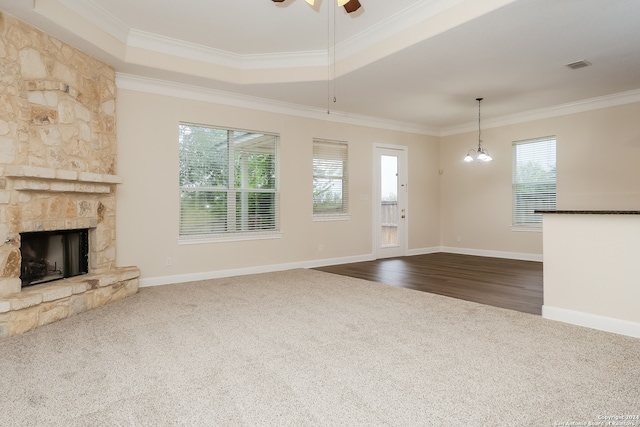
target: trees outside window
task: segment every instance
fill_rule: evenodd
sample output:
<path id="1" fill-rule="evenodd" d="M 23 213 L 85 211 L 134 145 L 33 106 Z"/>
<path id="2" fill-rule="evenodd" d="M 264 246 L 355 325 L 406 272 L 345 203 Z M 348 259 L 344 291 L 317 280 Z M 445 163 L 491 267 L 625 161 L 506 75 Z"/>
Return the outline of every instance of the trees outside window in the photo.
<path id="1" fill-rule="evenodd" d="M 179 124 L 179 131 L 180 231 L 180 238 L 227 235 L 258 235 L 279 231 L 279 219 L 277 181 L 277 147 L 278 137 L 274 135 L 189 124 Z"/>
<path id="2" fill-rule="evenodd" d="M 513 178 L 512 182 L 513 202 L 513 226 L 519 228 L 541 230 L 542 226 L 542 215 L 534 213 L 535 210 L 552 210 L 556 208 L 556 137 L 547 137 L 530 140 L 513 142 Z"/>
<path id="3" fill-rule="evenodd" d="M 321 140 L 313 140 L 313 214 L 318 216 L 343 215 L 348 214 L 348 147 L 347 143 Z"/>

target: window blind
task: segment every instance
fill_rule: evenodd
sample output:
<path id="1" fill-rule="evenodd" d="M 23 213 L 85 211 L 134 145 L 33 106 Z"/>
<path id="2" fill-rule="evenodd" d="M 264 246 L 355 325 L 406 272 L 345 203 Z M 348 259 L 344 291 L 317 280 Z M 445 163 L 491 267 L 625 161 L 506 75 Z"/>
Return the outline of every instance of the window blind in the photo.
<path id="1" fill-rule="evenodd" d="M 317 139 L 313 141 L 313 215 L 335 215 L 348 214 L 348 144 L 345 142 L 329 141 Z"/>
<path id="2" fill-rule="evenodd" d="M 556 137 L 546 137 L 529 140 L 513 142 L 513 177 L 512 181 L 513 201 L 513 226 L 518 227 L 540 229 L 542 222 L 542 215 L 534 213 L 535 210 L 550 210 L 556 208 Z"/>
<path id="3" fill-rule="evenodd" d="M 189 124 L 179 124 L 180 165 L 180 216 L 179 231 L 181 238 L 228 235 L 244 235 L 249 236 L 277 232 L 279 228 L 279 195 L 277 189 L 277 136 L 274 135 Z"/>

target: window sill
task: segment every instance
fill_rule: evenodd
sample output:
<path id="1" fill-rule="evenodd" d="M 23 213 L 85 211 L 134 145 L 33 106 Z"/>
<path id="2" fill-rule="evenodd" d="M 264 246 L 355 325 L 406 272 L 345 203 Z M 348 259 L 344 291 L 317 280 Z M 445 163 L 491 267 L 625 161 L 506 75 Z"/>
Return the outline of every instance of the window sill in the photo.
<path id="1" fill-rule="evenodd" d="M 319 214 L 312 216 L 312 220 L 315 222 L 319 222 L 340 221 L 347 221 L 351 219 L 351 215 L 349 214 L 327 214 L 325 215 Z"/>
<path id="2" fill-rule="evenodd" d="M 251 234 L 228 235 L 216 236 L 179 237 L 178 242 L 181 245 L 203 244 L 227 242 L 244 241 L 279 239 L 284 235 L 280 232 L 273 232 L 275 233 L 249 235 Z"/>
<path id="3" fill-rule="evenodd" d="M 532 226 L 516 225 L 512 225 L 511 227 L 511 231 L 514 232 L 542 232 L 542 226 Z"/>

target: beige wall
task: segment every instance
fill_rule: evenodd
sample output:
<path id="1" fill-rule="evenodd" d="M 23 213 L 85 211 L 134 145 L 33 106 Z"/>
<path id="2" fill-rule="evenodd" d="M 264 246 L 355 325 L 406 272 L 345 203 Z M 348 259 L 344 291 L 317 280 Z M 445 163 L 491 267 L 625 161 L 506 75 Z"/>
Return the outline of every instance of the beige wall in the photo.
<path id="1" fill-rule="evenodd" d="M 552 135 L 557 136 L 557 209 L 601 209 L 640 210 L 640 169 L 637 164 L 640 153 L 640 103 L 636 103 L 501 127 L 482 130 L 483 146 L 490 151 L 494 159 L 491 164 L 464 163 L 462 159 L 467 151 L 477 145 L 477 132 L 442 137 L 441 146 L 441 220 L 441 243 L 443 247 L 502 252 L 513 254 L 542 254 L 542 233 L 511 231 L 511 145 L 513 141 Z"/>
<path id="2" fill-rule="evenodd" d="M 640 291 L 637 269 L 637 258 L 640 251 L 640 215 L 576 215 L 546 214 L 544 218 L 544 296 L 543 317 L 640 337 L 640 313 L 638 306 Z"/>
<path id="3" fill-rule="evenodd" d="M 117 192 L 117 265 L 137 264 L 144 279 L 275 265 L 316 262 L 320 259 L 348 259 L 370 257 L 373 252 L 372 225 L 373 144 L 380 143 L 406 146 L 409 150 L 409 251 L 416 252 L 440 245 L 439 190 L 439 140 L 435 137 L 315 120 L 120 89 L 118 95 L 118 157 L 119 173 L 124 179 Z M 281 228 L 283 235 L 282 239 L 191 244 L 178 244 L 178 125 L 180 121 L 275 133 L 280 135 Z M 312 185 L 311 172 L 312 142 L 313 137 L 350 141 L 350 221 L 312 222 Z M 166 266 L 166 257 L 172 257 L 172 266 Z M 324 252 L 319 252 L 319 244 L 324 245 Z"/>
<path id="4" fill-rule="evenodd" d="M 542 259 L 542 233 L 511 231 L 511 141 L 551 135 L 557 135 L 558 209 L 640 209 L 640 170 L 634 163 L 640 155 L 639 103 L 620 106 L 483 130 L 483 141 L 496 161 L 489 164 L 465 164 L 461 158 L 478 140 L 475 132 L 440 138 L 298 117 L 120 89 L 118 99 L 119 173 L 126 182 L 117 188 L 117 217 L 118 265 L 138 264 L 145 279 L 287 264 L 309 265 L 370 258 L 373 252 L 372 223 L 372 156 L 374 143 L 403 145 L 409 148 L 409 255 L 440 248 L 460 252 Z M 185 245 L 178 243 L 177 123 L 185 121 L 235 128 L 278 133 L 280 137 L 280 164 L 282 239 Z M 313 222 L 311 218 L 311 142 L 314 137 L 350 141 L 350 172 L 351 220 L 342 222 Z M 166 266 L 166 257 L 172 258 L 172 266 Z"/>

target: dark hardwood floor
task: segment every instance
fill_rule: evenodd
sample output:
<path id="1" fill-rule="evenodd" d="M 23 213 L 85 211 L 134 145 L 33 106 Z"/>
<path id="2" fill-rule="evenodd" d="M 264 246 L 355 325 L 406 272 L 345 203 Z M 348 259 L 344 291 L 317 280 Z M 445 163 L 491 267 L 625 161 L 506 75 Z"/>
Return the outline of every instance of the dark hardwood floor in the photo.
<path id="1" fill-rule="evenodd" d="M 525 261 L 444 253 L 430 254 L 377 260 L 316 268 L 316 270 L 354 277 L 447 296 L 494 306 L 540 315 L 543 302 L 543 271 L 541 262 Z"/>

